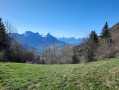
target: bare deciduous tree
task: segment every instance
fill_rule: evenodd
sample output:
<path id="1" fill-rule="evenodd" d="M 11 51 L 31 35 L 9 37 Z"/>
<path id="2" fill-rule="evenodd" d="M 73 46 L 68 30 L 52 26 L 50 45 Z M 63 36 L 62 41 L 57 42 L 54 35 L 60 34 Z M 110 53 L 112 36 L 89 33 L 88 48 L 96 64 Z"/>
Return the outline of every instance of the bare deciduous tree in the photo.
<path id="1" fill-rule="evenodd" d="M 73 51 L 73 46 L 69 44 L 66 45 L 62 48 L 60 49 L 58 53 L 59 55 L 58 54 L 59 58 L 59 63 L 64 64 L 71 64 L 72 63 Z"/>
<path id="2" fill-rule="evenodd" d="M 72 63 L 73 51 L 73 46 L 69 44 L 68 44 L 65 46 L 59 49 L 55 48 L 57 47 L 57 45 L 55 42 L 52 47 L 45 47 L 43 50 L 42 58 L 45 62 L 47 64 L 67 64 Z"/>

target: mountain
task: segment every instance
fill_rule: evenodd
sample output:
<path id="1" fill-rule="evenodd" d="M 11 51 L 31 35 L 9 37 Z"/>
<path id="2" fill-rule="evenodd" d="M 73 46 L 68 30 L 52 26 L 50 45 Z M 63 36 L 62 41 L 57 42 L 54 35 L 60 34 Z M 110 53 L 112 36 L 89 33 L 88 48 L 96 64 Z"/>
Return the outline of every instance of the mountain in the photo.
<path id="1" fill-rule="evenodd" d="M 21 34 L 15 33 L 16 37 L 18 37 L 18 39 L 17 40 L 24 45 L 26 45 L 33 48 L 40 50 L 44 47 L 47 46 L 53 45 L 55 42 L 57 44 L 57 48 L 64 46 L 66 43 L 62 41 L 60 41 L 58 40 L 49 33 L 45 36 L 41 35 L 38 33 L 34 33 L 30 31 L 26 31 L 25 33 Z"/>
<path id="2" fill-rule="evenodd" d="M 79 38 L 77 39 L 73 37 L 69 38 L 68 38 L 62 37 L 64 38 L 57 38 L 57 39 L 66 43 L 67 43 L 71 44 L 75 46 L 80 44 L 84 42 L 86 39 L 87 38 Z"/>

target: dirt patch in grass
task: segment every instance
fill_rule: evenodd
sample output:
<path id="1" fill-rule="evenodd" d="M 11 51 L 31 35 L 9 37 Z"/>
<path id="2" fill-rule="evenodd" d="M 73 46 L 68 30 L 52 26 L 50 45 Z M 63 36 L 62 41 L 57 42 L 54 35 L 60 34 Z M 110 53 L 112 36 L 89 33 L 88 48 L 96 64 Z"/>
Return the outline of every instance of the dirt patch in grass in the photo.
<path id="1" fill-rule="evenodd" d="M 109 70 L 109 72 L 115 75 L 115 74 L 119 72 L 119 67 L 117 67 L 119 66 L 115 67 Z"/>

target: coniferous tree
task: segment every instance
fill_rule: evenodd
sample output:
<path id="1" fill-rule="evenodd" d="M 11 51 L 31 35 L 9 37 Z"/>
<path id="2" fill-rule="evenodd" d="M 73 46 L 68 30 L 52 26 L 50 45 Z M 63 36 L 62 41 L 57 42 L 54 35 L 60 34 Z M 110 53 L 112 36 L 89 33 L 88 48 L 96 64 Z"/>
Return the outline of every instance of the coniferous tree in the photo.
<path id="1" fill-rule="evenodd" d="M 92 31 L 89 37 L 89 41 L 90 40 L 95 43 L 98 43 L 98 36 L 96 32 L 94 31 L 96 30 Z"/>
<path id="2" fill-rule="evenodd" d="M 1 18 L 0 19 L 0 50 L 6 50 L 9 46 L 8 33 L 7 35 L 6 30 Z"/>
<path id="3" fill-rule="evenodd" d="M 95 61 L 95 57 L 94 59 L 95 54 L 95 50 L 97 46 L 98 41 L 98 37 L 95 31 L 92 31 L 90 35 L 89 34 L 89 38 L 85 45 L 85 56 L 88 62 Z"/>
<path id="4" fill-rule="evenodd" d="M 107 21 L 102 30 L 101 36 L 102 38 L 108 46 L 110 46 L 113 40 L 111 39 L 111 35 L 109 29 L 109 28 Z"/>
<path id="5" fill-rule="evenodd" d="M 103 46 L 101 47 L 103 47 L 105 52 L 105 56 L 106 58 L 113 57 L 113 51 L 112 47 L 113 49 L 112 43 L 114 42 L 111 37 L 111 35 L 107 21 L 102 30 L 101 36 L 103 44 Z"/>
<path id="6" fill-rule="evenodd" d="M 103 28 L 101 33 L 101 37 L 104 38 L 110 37 L 109 26 L 108 28 L 108 24 L 107 21 Z"/>

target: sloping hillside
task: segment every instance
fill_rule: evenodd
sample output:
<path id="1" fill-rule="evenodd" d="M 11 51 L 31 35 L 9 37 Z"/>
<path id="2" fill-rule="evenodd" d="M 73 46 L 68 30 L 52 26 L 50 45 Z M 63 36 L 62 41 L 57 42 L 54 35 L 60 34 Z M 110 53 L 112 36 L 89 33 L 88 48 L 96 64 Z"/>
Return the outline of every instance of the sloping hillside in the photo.
<path id="1" fill-rule="evenodd" d="M 75 52 L 76 60 L 80 62 L 80 63 L 85 62 L 92 60 L 100 60 L 110 58 L 114 58 L 119 56 L 119 23 L 115 24 L 113 27 L 109 28 L 108 29 L 108 25 L 107 23 L 107 28 L 109 31 L 109 35 L 110 33 L 109 37 L 105 37 L 99 36 L 97 37 L 98 41 L 96 44 L 92 44 L 91 46 L 91 43 L 88 38 L 87 42 L 81 44 L 76 46 L 74 49 L 75 49 Z M 92 59 L 89 60 L 89 55 Z M 91 49 L 92 47 L 93 45 L 93 49 Z M 105 27 L 101 28 L 104 29 L 104 28 Z M 90 34 L 89 37 L 91 37 Z M 89 53 L 90 52 L 92 53 Z"/>
<path id="2" fill-rule="evenodd" d="M 110 30 L 112 38 L 115 42 L 116 46 L 117 45 L 119 44 L 119 23 L 118 23 L 114 25 Z"/>
<path id="3" fill-rule="evenodd" d="M 82 64 L 78 64 L 60 65 L 35 65 L 31 64 L 13 63 L 0 63 L 0 90 L 3 89 L 3 90 L 14 89 L 20 89 L 22 90 L 31 89 L 45 90 L 43 89 L 50 90 L 64 89 L 71 90 L 119 90 L 119 58 L 115 58 L 117 59 L 104 60 L 90 63 Z"/>
<path id="4" fill-rule="evenodd" d="M 111 37 L 114 43 L 113 44 L 113 48 L 115 51 L 115 56 L 119 56 L 119 23 L 115 24 L 110 30 L 111 34 Z"/>

